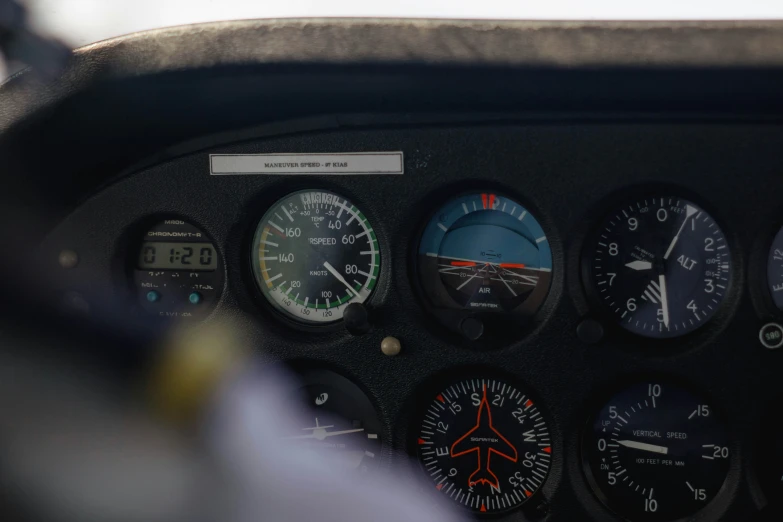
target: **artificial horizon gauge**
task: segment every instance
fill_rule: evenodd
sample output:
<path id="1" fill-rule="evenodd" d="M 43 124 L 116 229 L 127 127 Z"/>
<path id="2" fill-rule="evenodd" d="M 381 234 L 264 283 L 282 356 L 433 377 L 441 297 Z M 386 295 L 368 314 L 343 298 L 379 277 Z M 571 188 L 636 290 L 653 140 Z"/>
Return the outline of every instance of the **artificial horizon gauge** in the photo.
<path id="1" fill-rule="evenodd" d="M 290 432 L 281 434 L 281 440 L 295 446 L 298 454 L 305 456 L 310 454 L 324 462 L 329 466 L 342 472 L 364 474 L 370 472 L 379 465 L 382 446 L 381 425 L 376 412 L 369 398 L 358 386 L 348 379 L 330 370 L 315 369 L 299 373 L 300 385 L 291 395 L 289 402 L 283 411 L 297 411 L 302 424 Z"/>
<path id="2" fill-rule="evenodd" d="M 419 424 L 415 445 L 420 462 L 436 490 L 475 513 L 501 513 L 521 506 L 540 488 L 548 476 L 552 455 L 551 441 L 546 420 L 527 391 L 500 379 L 477 377 L 458 380 L 445 387 L 432 398 Z"/>
<path id="3" fill-rule="evenodd" d="M 589 422 L 582 441 L 582 456 L 587 478 L 597 496 L 609 509 L 631 521 L 658 521 L 675 520 L 692 515 L 704 508 L 715 498 L 725 481 L 728 472 L 730 455 L 726 433 L 712 405 L 693 392 L 669 383 L 650 381 L 634 385 L 614 395 Z"/>
<path id="4" fill-rule="evenodd" d="M 212 239 L 199 227 L 180 219 L 164 219 L 145 231 L 142 241 L 132 260 L 132 279 L 136 294 L 136 301 L 141 308 L 150 314 L 170 318 L 194 319 L 203 318 L 216 304 L 223 288 L 224 272 L 221 258 Z"/>
<path id="5" fill-rule="evenodd" d="M 588 290 L 603 303 L 617 322 L 628 331 L 650 338 L 669 338 L 684 335 L 706 324 L 719 308 L 727 293 L 731 278 L 731 258 L 725 235 L 709 214 L 692 202 L 674 196 L 644 198 L 619 207 L 601 224 L 590 247 L 585 251 L 583 263 Z"/>
<path id="6" fill-rule="evenodd" d="M 552 273 L 552 255 L 546 234 L 536 218 L 521 204 L 509 198 L 490 192 L 476 192 L 451 200 L 436 212 L 424 229 L 418 248 L 417 270 L 421 286 L 433 308 L 442 311 L 454 311 L 497 316 L 531 316 L 538 310 L 548 294 Z"/>
<path id="7" fill-rule="evenodd" d="M 381 256 L 376 235 L 364 214 L 348 200 L 331 192 L 319 190 L 303 190 L 291 194 L 276 202 L 262 217 L 254 236 L 251 252 L 251 263 L 256 282 L 268 302 L 288 317 L 305 324 L 325 324 L 341 320 L 346 307 L 353 303 L 365 303 L 375 287 L 380 270 Z"/>

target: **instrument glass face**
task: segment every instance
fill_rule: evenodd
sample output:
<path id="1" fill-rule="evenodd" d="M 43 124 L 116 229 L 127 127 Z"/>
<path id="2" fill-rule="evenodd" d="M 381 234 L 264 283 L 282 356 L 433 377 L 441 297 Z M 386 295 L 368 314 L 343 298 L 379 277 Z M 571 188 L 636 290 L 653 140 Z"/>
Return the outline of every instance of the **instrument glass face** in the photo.
<path id="1" fill-rule="evenodd" d="M 708 505 L 721 489 L 729 469 L 730 452 L 725 431 L 712 406 L 702 397 L 676 385 L 663 382 L 650 381 L 636 384 L 614 395 L 593 417 L 583 438 L 582 450 L 586 474 L 595 493 L 612 511 L 630 520 L 674 520 L 691 515 Z"/>
<path id="2" fill-rule="evenodd" d="M 268 302 L 287 317 L 304 324 L 327 324 L 342 320 L 345 308 L 351 303 L 365 303 L 375 288 L 380 270 L 381 257 L 375 232 L 362 212 L 348 200 L 332 192 L 317 190 L 304 190 L 289 195 L 275 203 L 261 219 L 254 236 L 251 258 L 254 275 L 259 288 Z"/>
<path id="3" fill-rule="evenodd" d="M 672 196 L 642 198 L 615 209 L 599 228 L 593 245 L 586 252 L 587 280 L 588 288 L 606 307 L 617 322 L 628 331 L 649 338 L 670 338 L 684 335 L 705 325 L 717 311 L 725 297 L 731 278 L 731 258 L 725 236 L 712 217 L 694 203 Z"/>
<path id="4" fill-rule="evenodd" d="M 476 513 L 501 513 L 521 506 L 542 486 L 549 472 L 552 455 L 551 441 L 546 420 L 530 396 L 524 389 L 504 380 L 477 377 L 455 381 L 430 399 L 429 405 L 420 422 L 416 444 L 418 457 L 425 472 L 431 479 L 435 488 L 455 502 Z"/>

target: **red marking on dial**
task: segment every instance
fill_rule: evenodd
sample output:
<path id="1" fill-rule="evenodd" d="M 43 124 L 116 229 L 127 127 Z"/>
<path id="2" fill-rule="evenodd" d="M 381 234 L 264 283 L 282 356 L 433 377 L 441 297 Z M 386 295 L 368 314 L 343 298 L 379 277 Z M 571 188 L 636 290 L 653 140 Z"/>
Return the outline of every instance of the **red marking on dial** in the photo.
<path id="1" fill-rule="evenodd" d="M 437 484 L 436 487 L 437 490 L 441 490 L 443 488 L 443 484 Z"/>
<path id="2" fill-rule="evenodd" d="M 489 197 L 489 201 L 488 206 L 489 204 L 489 209 L 494 209 L 495 197 L 497 197 L 493 194 L 490 194 Z"/>
<path id="3" fill-rule="evenodd" d="M 524 490 L 525 493 L 528 498 L 532 496 L 532 493 L 530 491 L 526 490 Z"/>
<path id="4" fill-rule="evenodd" d="M 532 406 L 533 404 L 533 402 L 532 401 L 528 399 L 525 404 L 526 407 L 528 408 Z"/>
<path id="5" fill-rule="evenodd" d="M 484 209 L 487 209 L 487 202 L 488 204 L 487 198 L 487 194 L 481 194 L 481 197 Z"/>
<path id="6" fill-rule="evenodd" d="M 444 397 L 440 394 L 436 397 L 440 402 L 445 403 L 445 401 Z"/>
<path id="7" fill-rule="evenodd" d="M 475 267 L 477 264 L 475 262 L 465 261 L 452 261 L 450 262 L 451 266 L 466 267 Z"/>
<path id="8" fill-rule="evenodd" d="M 426 442 L 424 439 L 420 438 L 418 438 L 418 443 L 419 445 L 423 445 L 427 443 Z"/>
<path id="9" fill-rule="evenodd" d="M 520 263 L 500 263 L 499 267 L 504 268 L 516 268 L 518 269 L 525 268 L 525 265 Z"/>
<path id="10" fill-rule="evenodd" d="M 484 504 L 482 503 L 480 510 L 482 512 L 486 512 L 487 510 Z"/>
<path id="11" fill-rule="evenodd" d="M 546 453 L 551 454 L 551 447 L 547 447 L 543 448 L 543 451 Z"/>
<path id="12" fill-rule="evenodd" d="M 471 453 L 476 453 L 477 459 L 477 468 L 468 478 L 468 487 L 478 484 L 487 484 L 499 490 L 499 479 L 491 470 L 491 458 L 493 454 L 514 462 L 518 461 L 518 453 L 516 449 L 493 425 L 490 405 L 487 399 L 486 385 L 483 385 L 483 397 L 479 405 L 477 416 L 476 425 L 454 442 L 450 450 L 450 454 L 453 459 Z M 493 443 L 478 445 L 469 441 L 474 433 L 476 438 L 487 440 L 497 440 Z"/>

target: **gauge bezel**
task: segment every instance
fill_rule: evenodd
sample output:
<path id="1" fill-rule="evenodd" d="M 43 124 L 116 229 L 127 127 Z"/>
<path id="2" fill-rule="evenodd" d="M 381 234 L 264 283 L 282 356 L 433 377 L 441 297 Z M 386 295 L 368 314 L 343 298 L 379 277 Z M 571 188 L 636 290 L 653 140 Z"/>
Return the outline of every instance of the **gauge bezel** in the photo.
<path id="1" fill-rule="evenodd" d="M 750 266 L 756 268 L 749 271 L 748 282 L 752 301 L 761 322 L 759 326 L 769 321 L 783 319 L 783 310 L 776 306 L 769 287 L 768 266 L 769 254 L 777 234 L 783 230 L 783 218 L 766 227 L 762 231 L 755 239 L 749 256 L 750 260 Z"/>
<path id="2" fill-rule="evenodd" d="M 287 364 L 297 378 L 296 386 L 291 389 L 295 391 L 312 384 L 308 379 L 313 380 L 315 375 L 329 375 L 338 377 L 338 382 L 329 384 L 346 394 L 350 395 L 347 390 L 354 386 L 366 399 L 377 421 L 380 451 L 375 462 L 375 472 L 383 469 L 387 466 L 390 447 L 386 430 L 387 424 L 384 420 L 383 412 L 379 407 L 378 403 L 361 382 L 342 371 L 329 365 L 319 364 L 312 362 L 299 361 Z M 369 475 L 362 475 L 362 480 L 371 480 L 374 475 L 372 471 Z"/>
<path id="3" fill-rule="evenodd" d="M 358 208 L 367 219 L 378 240 L 380 266 L 376 284 L 367 300 L 363 304 L 371 315 L 383 303 L 388 292 L 388 285 L 390 266 L 385 230 L 375 227 L 376 220 L 372 210 L 365 212 L 365 206 L 360 197 L 358 201 L 351 189 L 327 181 L 317 176 L 299 176 L 294 180 L 287 179 L 267 188 L 249 201 L 247 205 L 250 209 L 240 255 L 244 258 L 240 265 L 243 269 L 245 285 L 252 288 L 249 293 L 253 296 L 253 300 L 266 316 L 271 317 L 277 322 L 291 329 L 307 333 L 338 332 L 345 329 L 343 318 L 321 324 L 300 322 L 271 303 L 259 286 L 255 273 L 252 254 L 255 235 L 264 215 L 278 202 L 297 192 L 309 190 L 329 192 L 349 201 Z"/>
<path id="4" fill-rule="evenodd" d="M 180 220 L 198 229 L 215 248 L 218 258 L 218 265 L 216 270 L 220 275 L 219 279 L 220 283 L 216 298 L 210 309 L 190 321 L 203 322 L 211 319 L 222 305 L 228 284 L 227 265 L 222 247 L 204 225 L 196 219 L 174 212 L 165 212 L 145 215 L 126 226 L 117 241 L 114 251 L 112 272 L 114 277 L 122 281 L 118 287 L 126 289 L 124 299 L 132 313 L 161 320 L 171 320 L 156 315 L 152 315 L 144 311 L 137 303 L 138 291 L 134 284 L 134 274 L 137 270 L 138 251 L 144 242 L 144 234 L 155 226 L 166 220 Z"/>
<path id="5" fill-rule="evenodd" d="M 367 300 L 377 284 L 381 265 L 380 250 L 377 246 L 377 238 L 371 224 L 360 210 L 351 202 L 337 193 L 310 189 L 306 189 L 290 193 L 274 203 L 266 212 L 256 228 L 252 244 L 251 261 L 255 282 L 267 300 L 282 313 L 291 317 L 296 321 L 306 324 L 331 324 L 342 320 L 345 309 L 353 302 L 363 302 Z M 363 258 L 358 257 L 365 241 L 357 241 L 349 246 L 340 244 L 337 240 L 341 232 L 324 230 L 318 234 L 329 236 L 334 241 L 336 253 L 341 256 L 340 265 L 346 262 L 358 264 L 368 272 L 356 278 L 365 280 L 363 284 L 368 290 L 361 300 L 355 300 L 354 294 L 349 293 L 345 302 L 338 298 L 334 307 L 335 313 L 329 310 L 329 300 L 327 300 L 322 316 L 330 315 L 324 320 L 319 319 L 317 295 L 313 295 L 315 304 L 311 307 L 305 302 L 298 302 L 296 297 L 286 297 L 279 295 L 272 286 L 273 279 L 267 279 L 264 273 L 270 269 L 265 263 L 266 258 L 258 255 L 265 237 L 269 238 L 270 228 L 266 225 L 276 217 L 281 220 L 279 209 L 300 199 L 306 195 L 311 196 L 316 194 L 341 199 L 355 210 L 346 209 L 354 217 L 344 216 L 348 223 L 355 220 L 354 228 L 358 227 L 357 236 L 365 235 L 372 255 L 369 260 L 369 267 L 363 263 Z M 303 237 L 299 239 L 292 239 L 296 243 L 289 246 L 300 255 L 302 247 L 307 248 L 307 240 Z M 330 276 L 325 281 L 314 280 L 323 286 L 312 288 L 316 292 L 325 288 L 331 288 L 335 281 Z M 292 225 L 306 227 L 309 220 L 305 217 L 293 224 L 294 219 L 289 215 Z M 319 214 L 319 204 L 314 204 L 315 213 Z M 281 277 L 284 267 L 277 267 L 281 272 L 275 277 Z M 289 286 L 287 294 L 289 296 L 294 287 Z M 302 211 L 308 207 L 303 203 Z M 357 257 L 346 257 L 349 253 Z M 325 215 L 319 218 L 326 219 Z"/>
<path id="6" fill-rule="evenodd" d="M 730 424 L 720 405 L 715 406 L 717 402 L 713 394 L 702 390 L 700 386 L 694 384 L 679 376 L 661 372 L 640 372 L 624 375 L 610 382 L 602 383 L 586 401 L 583 409 L 588 412 L 578 433 L 578 459 L 581 469 L 581 473 L 592 496 L 606 511 L 625 520 L 631 520 L 612 509 L 611 503 L 602 490 L 589 462 L 589 450 L 586 446 L 587 435 L 592 432 L 592 428 L 595 417 L 610 401 L 616 395 L 633 386 L 652 381 L 676 386 L 704 399 L 710 406 L 711 410 L 724 430 L 730 451 L 728 467 L 723 483 L 709 503 L 694 513 L 677 519 L 666 519 L 661 522 L 690 522 L 697 519 L 715 520 L 728 511 L 732 502 L 729 493 L 737 487 L 741 459 L 741 443 L 734 438 Z"/>
<path id="7" fill-rule="evenodd" d="M 372 390 L 355 371 L 350 370 L 346 367 L 333 361 L 320 358 L 306 357 L 297 355 L 289 358 L 273 358 L 258 368 L 260 379 L 269 380 L 275 386 L 273 390 L 275 398 L 282 402 L 303 385 L 302 376 L 309 373 L 324 372 L 335 374 L 351 384 L 356 386 L 368 400 L 377 418 L 380 427 L 379 434 L 381 445 L 378 461 L 377 470 L 366 476 L 362 476 L 362 480 L 372 480 L 377 478 L 384 480 L 383 471 L 391 466 L 395 453 L 395 439 L 397 432 L 389 419 L 384 404 Z"/>
<path id="8" fill-rule="evenodd" d="M 436 320 L 425 323 L 427 328 L 434 328 L 437 334 L 446 338 L 454 344 L 476 349 L 493 350 L 517 343 L 539 328 L 551 314 L 561 293 L 560 288 L 560 274 L 562 270 L 562 249 L 559 236 L 553 234 L 554 226 L 549 217 L 526 197 L 494 181 L 472 179 L 459 181 L 437 189 L 422 198 L 429 203 L 423 212 L 418 213 L 416 233 L 412 235 L 409 247 L 409 279 L 414 290 L 418 301 L 428 315 Z M 485 325 L 484 334 L 475 341 L 470 340 L 448 325 L 435 314 L 436 310 L 421 283 L 418 251 L 424 232 L 431 221 L 444 206 L 459 198 L 482 192 L 492 192 L 521 204 L 535 219 L 544 231 L 550 248 L 552 260 L 552 271 L 546 295 L 534 314 L 520 318 L 514 315 L 474 312 L 458 309 L 453 309 L 453 315 L 462 317 L 473 316 L 481 318 Z M 446 309 L 447 314 L 451 311 Z"/>
<path id="9" fill-rule="evenodd" d="M 461 365 L 443 370 L 431 376 L 417 386 L 409 400 L 414 405 L 408 410 L 412 413 L 407 420 L 408 432 L 404 441 L 406 451 L 413 461 L 411 467 L 424 484 L 429 486 L 436 498 L 442 494 L 433 488 L 430 478 L 424 474 L 425 468 L 419 457 L 417 440 L 425 414 L 433 399 L 447 387 L 467 379 L 490 378 L 510 383 L 530 397 L 535 403 L 546 423 L 551 439 L 552 456 L 546 478 L 538 489 L 522 503 L 505 510 L 485 513 L 477 513 L 463 505 L 444 498 L 447 502 L 456 506 L 458 510 L 481 519 L 493 519 L 502 518 L 519 510 L 528 515 L 531 519 L 540 517 L 535 511 L 546 504 L 548 493 L 557 485 L 552 481 L 552 477 L 560 477 L 562 473 L 561 467 L 563 447 L 563 441 L 554 419 L 547 405 L 535 388 L 513 373 L 486 365 Z M 422 397 L 426 397 L 426 401 L 416 400 Z"/>
<path id="10" fill-rule="evenodd" d="M 743 257 L 737 246 L 739 242 L 734 232 L 722 219 L 711 204 L 689 189 L 669 184 L 640 184 L 618 191 L 603 199 L 585 220 L 589 228 L 581 234 L 581 241 L 578 246 L 578 266 L 581 297 L 587 308 L 583 318 L 594 318 L 603 324 L 605 333 L 603 340 L 604 344 L 619 345 L 625 349 L 651 355 L 670 355 L 704 346 L 716 338 L 727 326 L 731 318 L 735 315 L 744 282 Z M 677 197 L 694 203 L 707 213 L 721 230 L 727 242 L 730 264 L 730 278 L 724 297 L 711 317 L 697 328 L 679 336 L 659 338 L 644 336 L 622 327 L 606 304 L 598 295 L 592 272 L 592 254 L 598 239 L 601 225 L 615 212 L 630 202 L 653 197 Z"/>

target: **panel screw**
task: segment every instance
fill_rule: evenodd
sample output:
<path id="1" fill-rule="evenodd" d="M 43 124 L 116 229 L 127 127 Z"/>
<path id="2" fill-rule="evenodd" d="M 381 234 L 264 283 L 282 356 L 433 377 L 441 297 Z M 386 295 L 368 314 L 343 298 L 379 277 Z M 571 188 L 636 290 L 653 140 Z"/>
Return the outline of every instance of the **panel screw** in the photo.
<path id="1" fill-rule="evenodd" d="M 388 356 L 394 356 L 398 355 L 401 351 L 401 343 L 396 337 L 388 336 L 382 340 L 381 345 L 381 349 L 382 353 Z"/>
<path id="2" fill-rule="evenodd" d="M 62 268 L 69 269 L 76 267 L 78 265 L 79 259 L 78 254 L 74 251 L 69 249 L 65 249 L 60 252 L 58 259 L 59 264 Z"/>

